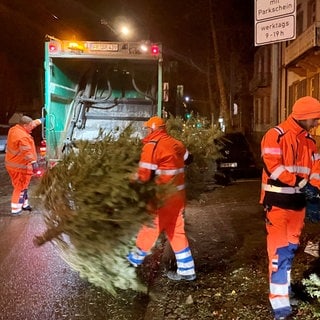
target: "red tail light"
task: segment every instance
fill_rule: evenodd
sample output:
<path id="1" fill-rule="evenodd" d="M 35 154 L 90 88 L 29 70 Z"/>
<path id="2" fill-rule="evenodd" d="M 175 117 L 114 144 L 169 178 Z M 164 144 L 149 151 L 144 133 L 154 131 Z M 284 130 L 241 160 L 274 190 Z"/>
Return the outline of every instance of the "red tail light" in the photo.
<path id="1" fill-rule="evenodd" d="M 39 151 L 41 157 L 45 157 L 46 155 L 46 142 L 47 141 L 43 140 L 40 142 L 40 146 Z"/>
<path id="2" fill-rule="evenodd" d="M 152 45 L 151 50 L 152 55 L 158 55 L 160 50 L 159 51 L 159 46 L 157 45 Z"/>
<path id="3" fill-rule="evenodd" d="M 37 170 L 36 174 L 35 175 L 39 177 L 41 177 L 43 175 L 43 171 L 41 170 Z"/>

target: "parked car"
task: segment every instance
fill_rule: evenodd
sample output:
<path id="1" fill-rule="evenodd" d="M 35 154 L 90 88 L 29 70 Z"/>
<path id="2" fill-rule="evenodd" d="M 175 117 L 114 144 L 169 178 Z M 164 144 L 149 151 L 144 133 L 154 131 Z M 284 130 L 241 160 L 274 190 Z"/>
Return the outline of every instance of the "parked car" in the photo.
<path id="1" fill-rule="evenodd" d="M 257 166 L 252 152 L 249 144 L 245 136 L 239 132 L 234 133 L 228 133 L 220 139 L 216 143 L 220 144 L 221 148 L 221 159 L 217 160 L 216 165 L 216 173 L 215 177 L 217 182 L 222 181 L 224 185 L 233 180 L 247 178 L 253 178 L 260 177 L 260 170 Z"/>
<path id="2" fill-rule="evenodd" d="M 8 131 L 10 127 L 9 125 L 2 125 L 1 123 L 0 128 L 0 152 L 4 152 L 6 151 L 7 141 L 7 137 Z"/>

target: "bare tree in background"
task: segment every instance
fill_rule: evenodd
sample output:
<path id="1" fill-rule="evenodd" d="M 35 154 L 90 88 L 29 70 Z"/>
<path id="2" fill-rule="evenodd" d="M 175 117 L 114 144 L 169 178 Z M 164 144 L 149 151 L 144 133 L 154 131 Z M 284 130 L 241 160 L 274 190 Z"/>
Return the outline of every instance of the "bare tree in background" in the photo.
<path id="1" fill-rule="evenodd" d="M 209 8 L 210 26 L 210 30 L 212 38 L 213 48 L 213 60 L 215 65 L 216 77 L 219 92 L 220 102 L 220 112 L 219 116 L 224 119 L 226 130 L 230 127 L 230 118 L 228 102 L 227 103 L 226 89 L 224 84 L 223 73 L 223 65 L 220 58 L 219 47 L 215 25 L 214 20 L 214 8 L 211 0 L 209 0 Z M 212 93 L 210 94 L 211 89 L 212 91 L 212 86 L 209 86 L 209 96 L 212 96 Z"/>

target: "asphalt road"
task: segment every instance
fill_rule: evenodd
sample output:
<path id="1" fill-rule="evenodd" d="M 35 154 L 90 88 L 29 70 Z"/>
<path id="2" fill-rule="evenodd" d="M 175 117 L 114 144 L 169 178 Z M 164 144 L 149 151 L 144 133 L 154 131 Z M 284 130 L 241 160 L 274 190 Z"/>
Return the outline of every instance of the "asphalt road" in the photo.
<path id="1" fill-rule="evenodd" d="M 4 168 L 4 155 L 0 153 L 0 320 L 49 320 L 53 319 L 120 320 L 148 320 L 191 319 L 177 314 L 178 302 L 170 298 L 176 295 L 175 290 L 184 290 L 182 294 L 189 297 L 195 289 L 200 290 L 205 282 L 205 277 L 214 270 L 224 268 L 230 252 L 238 251 L 237 246 L 240 229 L 231 222 L 231 216 L 256 216 L 260 209 L 258 203 L 259 181 L 239 181 L 232 186 L 218 189 L 212 193 L 208 193 L 205 203 L 189 203 L 186 212 L 186 228 L 196 263 L 199 282 L 182 288 L 161 280 L 161 285 L 158 289 L 163 300 L 152 301 L 144 295 L 130 291 L 122 292 L 119 296 L 114 297 L 84 280 L 64 262 L 60 256 L 57 248 L 51 242 L 36 248 L 33 243 L 34 236 L 41 234 L 45 227 L 41 213 L 36 210 L 17 217 L 10 216 L 10 199 L 12 188 L 7 174 Z M 166 263 L 165 253 L 161 264 Z M 166 297 L 170 300 L 169 304 L 165 301 Z"/>
<path id="2" fill-rule="evenodd" d="M 12 189 L 10 182 L 4 167 L 4 154 L 0 154 L 0 263 L 0 320 L 16 320 L 87 319 L 121 319 L 125 320 L 132 319 L 144 319 L 145 311 L 148 305 L 145 297 L 133 292 L 127 292 L 116 298 L 82 280 L 61 258 L 57 249 L 51 242 L 39 247 L 34 247 L 33 238 L 44 230 L 44 223 L 40 212 L 35 211 L 16 217 L 10 216 L 10 197 Z"/>

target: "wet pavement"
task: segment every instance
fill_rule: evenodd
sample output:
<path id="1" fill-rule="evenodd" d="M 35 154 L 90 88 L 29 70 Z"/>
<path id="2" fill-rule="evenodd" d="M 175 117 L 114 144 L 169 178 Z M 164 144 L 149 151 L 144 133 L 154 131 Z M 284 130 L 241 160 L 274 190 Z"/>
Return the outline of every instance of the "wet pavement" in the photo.
<path id="1" fill-rule="evenodd" d="M 35 247 L 33 243 L 34 236 L 41 234 L 45 226 L 40 212 L 34 211 L 14 218 L 9 214 L 10 206 L 11 185 L 3 165 L 4 154 L 0 154 L 0 290 L 0 320 L 94 319 L 98 320 L 107 319 L 135 320 L 174 319 L 157 309 L 157 304 L 146 296 L 132 291 L 122 292 L 118 297 L 113 297 L 99 288 L 93 286 L 81 278 L 62 260 L 56 247 L 51 243 L 47 243 L 41 247 Z M 208 247 L 224 247 L 228 250 L 235 250 L 237 241 L 236 232 L 231 221 L 228 221 L 228 213 L 238 210 L 256 214 L 260 209 L 258 204 L 259 181 L 241 181 L 229 187 L 220 187 L 218 197 L 211 198 L 215 191 L 206 195 L 205 204 L 189 203 L 186 213 L 187 228 L 191 246 L 193 251 L 200 278 L 211 269 L 222 267 L 225 251 L 208 252 Z M 160 294 L 166 295 L 166 288 L 160 288 Z M 175 307 L 173 301 L 170 308 L 174 311 Z M 189 290 L 195 290 L 192 285 Z"/>
<path id="2" fill-rule="evenodd" d="M 10 197 L 12 188 L 8 177 L 4 169 L 3 162 L 4 155 L 0 154 L 0 261 L 0 320 L 9 320 L 90 319 L 144 319 L 145 310 L 148 304 L 146 297 L 135 292 L 126 292 L 117 297 L 113 297 L 99 288 L 93 286 L 78 276 L 60 256 L 57 248 L 51 242 L 39 247 L 35 247 L 33 243 L 34 236 L 41 234 L 45 227 L 41 214 L 35 210 L 31 213 L 25 212 L 20 216 L 14 217 L 10 216 Z"/>

